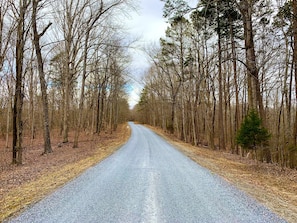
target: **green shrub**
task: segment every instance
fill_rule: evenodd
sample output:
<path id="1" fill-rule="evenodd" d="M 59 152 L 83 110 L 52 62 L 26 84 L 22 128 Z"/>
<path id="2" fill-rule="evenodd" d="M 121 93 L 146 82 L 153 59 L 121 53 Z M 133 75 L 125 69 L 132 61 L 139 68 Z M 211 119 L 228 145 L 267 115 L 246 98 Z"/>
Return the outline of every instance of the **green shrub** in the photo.
<path id="1" fill-rule="evenodd" d="M 268 139 L 269 141 L 270 135 L 267 129 L 262 126 L 262 121 L 259 116 L 257 112 L 255 110 L 251 110 L 245 118 L 240 128 L 236 137 L 236 142 L 244 149 L 252 149 L 256 150 L 257 146 L 264 146 L 268 144 Z"/>

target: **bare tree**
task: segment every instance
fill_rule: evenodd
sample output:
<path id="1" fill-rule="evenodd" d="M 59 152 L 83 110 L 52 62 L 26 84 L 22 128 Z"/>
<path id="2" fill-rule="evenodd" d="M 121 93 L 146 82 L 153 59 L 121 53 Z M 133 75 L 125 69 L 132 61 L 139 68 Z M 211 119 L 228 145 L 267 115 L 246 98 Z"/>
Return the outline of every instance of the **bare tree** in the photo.
<path id="1" fill-rule="evenodd" d="M 41 0 L 32 0 L 32 22 L 33 38 L 33 42 L 35 47 L 35 51 L 37 58 L 38 70 L 41 88 L 42 95 L 43 113 L 43 128 L 44 135 L 44 152 L 45 154 L 50 153 L 52 152 L 50 135 L 49 120 L 48 98 L 47 93 L 47 86 L 45 78 L 44 65 L 43 60 L 40 43 L 40 39 L 45 33 L 52 24 L 53 23 L 50 23 L 45 27 L 41 33 L 38 32 L 37 27 L 37 15 L 39 7 L 41 7 L 39 4 L 43 1 Z"/>
<path id="2" fill-rule="evenodd" d="M 295 96 L 297 99 L 297 1 L 295 0 L 292 1 L 293 5 L 293 34 L 294 42 L 293 59 L 294 68 L 295 80 Z M 293 133 L 293 141 L 296 148 L 297 145 L 297 109 L 296 107 L 295 116 L 295 121 Z"/>
<path id="3" fill-rule="evenodd" d="M 260 88 L 260 83 L 258 75 L 258 70 L 255 51 L 254 40 L 253 26 L 252 17 L 254 2 L 247 0 L 242 0 L 237 5 L 241 13 L 242 17 L 244 32 L 245 47 L 246 57 L 246 66 L 248 75 L 248 79 L 249 105 L 251 109 L 258 109 L 265 126 L 265 115 L 264 111 L 262 94 Z"/>
<path id="4" fill-rule="evenodd" d="M 20 0 L 18 7 L 14 5 L 15 10 L 19 9 L 15 13 L 17 22 L 17 26 L 16 35 L 17 36 L 15 48 L 16 50 L 16 79 L 14 100 L 13 115 L 13 153 L 12 162 L 15 164 L 22 164 L 22 154 L 23 150 L 22 146 L 23 134 L 23 123 L 22 119 L 23 99 L 24 96 L 23 91 L 23 76 L 24 68 L 23 66 L 26 37 L 28 33 L 28 28 L 25 21 L 26 16 L 30 2 L 29 0 Z"/>
<path id="5" fill-rule="evenodd" d="M 9 12 L 13 9 L 13 4 L 9 1 L 1 1 L 0 4 L 0 71 L 2 74 L 3 70 L 3 66 L 6 61 L 6 70 L 11 73 L 12 73 L 12 64 L 9 57 L 7 55 L 12 46 L 12 38 L 11 38 L 16 27 L 16 21 L 8 19 Z M 10 75 L 6 72 L 5 73 L 4 71 L 3 76 L 2 84 L 3 88 L 6 84 L 7 92 L 7 106 L 6 129 L 6 146 L 8 149 L 9 140 L 9 136 L 10 124 L 12 109 L 12 95 L 13 89 L 11 85 L 12 80 L 12 76 Z M 3 93 L 1 96 L 4 97 Z M 4 92 L 3 90 L 2 93 Z"/>
<path id="6" fill-rule="evenodd" d="M 12 35 L 16 25 L 15 21 L 12 21 L 12 23 L 9 23 L 7 17 L 8 12 L 12 6 L 11 2 L 9 1 L 1 1 L 0 4 L 0 71 L 2 70 L 4 61 L 5 61 L 6 57 L 7 50 L 8 50 Z"/>
<path id="7" fill-rule="evenodd" d="M 80 28 L 84 26 L 82 26 L 84 10 L 87 4 L 87 1 L 71 0 L 64 0 L 56 3 L 54 6 L 56 20 L 60 29 L 61 34 L 58 38 L 62 35 L 63 37 L 62 41 L 63 47 L 59 53 L 59 59 L 62 60 L 63 66 L 62 74 L 61 78 L 62 78 L 61 82 L 63 86 L 63 106 L 62 129 L 63 141 L 64 143 L 68 142 L 70 106 L 71 98 L 71 94 L 73 97 L 74 82 L 77 77 L 78 67 L 81 61 L 81 58 L 79 58 L 79 53 L 81 48 L 82 34 L 83 30 Z"/>
<path id="8" fill-rule="evenodd" d="M 85 14 L 88 15 L 84 22 L 83 26 L 85 30 L 83 44 L 83 67 L 82 74 L 81 89 L 79 101 L 79 108 L 78 121 L 75 134 L 73 147 L 75 148 L 78 147 L 78 142 L 79 134 L 82 124 L 82 116 L 84 99 L 85 89 L 85 85 L 86 79 L 88 75 L 87 72 L 87 62 L 89 50 L 91 46 L 90 43 L 90 35 L 93 29 L 100 23 L 105 20 L 107 15 L 109 16 L 113 16 L 113 12 L 115 9 L 119 9 L 129 2 L 125 0 L 118 0 L 110 3 L 106 3 L 102 0 L 98 2 L 97 1 L 89 0 L 86 5 Z M 98 34 L 97 38 L 100 38 Z"/>

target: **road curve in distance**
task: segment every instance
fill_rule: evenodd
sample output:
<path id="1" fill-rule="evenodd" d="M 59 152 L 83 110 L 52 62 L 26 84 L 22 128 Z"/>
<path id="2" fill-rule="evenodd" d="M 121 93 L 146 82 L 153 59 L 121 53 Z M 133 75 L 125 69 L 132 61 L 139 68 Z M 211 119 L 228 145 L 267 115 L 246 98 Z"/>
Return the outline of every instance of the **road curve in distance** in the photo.
<path id="1" fill-rule="evenodd" d="M 152 131 L 140 125 L 129 123 L 132 133 L 128 142 L 114 154 L 97 165 L 91 168 L 75 179 L 39 202 L 33 205 L 15 218 L 7 220 L 7 222 L 38 223 L 78 223 L 82 222 L 99 223 L 219 223 L 282 223 L 286 222 L 250 197 L 208 170 L 198 165 Z"/>

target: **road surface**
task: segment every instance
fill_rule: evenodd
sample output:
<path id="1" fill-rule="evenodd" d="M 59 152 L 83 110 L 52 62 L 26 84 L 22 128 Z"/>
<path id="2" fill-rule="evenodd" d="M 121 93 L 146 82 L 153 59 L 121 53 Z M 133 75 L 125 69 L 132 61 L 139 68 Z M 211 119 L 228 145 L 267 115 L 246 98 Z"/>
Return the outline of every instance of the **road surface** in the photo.
<path id="1" fill-rule="evenodd" d="M 206 223 L 238 223 L 242 222 L 251 223 L 285 222 L 254 200 L 206 169 L 198 165 L 175 149 L 162 138 L 143 126 L 130 123 L 132 134 L 128 142 L 117 152 L 52 194 L 45 199 L 32 206 L 16 218 L 9 222 L 52 223 L 68 222 L 113 223 L 135 223 L 139 222 L 148 223 L 185 223 L 189 222 Z"/>

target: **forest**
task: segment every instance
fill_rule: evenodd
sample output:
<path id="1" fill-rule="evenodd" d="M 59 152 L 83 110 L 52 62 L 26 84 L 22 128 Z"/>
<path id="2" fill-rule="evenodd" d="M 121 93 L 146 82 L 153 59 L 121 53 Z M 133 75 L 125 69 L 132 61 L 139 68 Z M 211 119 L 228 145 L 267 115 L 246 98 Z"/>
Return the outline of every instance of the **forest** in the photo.
<path id="1" fill-rule="evenodd" d="M 0 132 L 6 146 L 1 150 L 9 153 L 13 164 L 22 164 L 23 142 L 24 136 L 28 136 L 33 140 L 39 132 L 43 132 L 44 148 L 43 154 L 51 153 L 51 131 L 58 130 L 63 139 L 63 143 L 69 142 L 69 131 L 74 132 L 73 148 L 78 147 L 80 134 L 85 131 L 95 135 L 103 131 L 111 133 L 116 130 L 119 123 L 125 122 L 132 117 L 136 121 L 158 127 L 191 144 L 229 152 L 264 162 L 277 164 L 282 167 L 297 168 L 297 110 L 296 106 L 297 86 L 297 1 L 275 0 L 201 0 L 193 7 L 183 0 L 161 0 L 164 4 L 163 15 L 168 24 L 165 36 L 161 38 L 157 46 L 149 46 L 145 49 L 150 67 L 143 78 L 144 84 L 138 103 L 131 112 L 128 103 L 129 74 L 127 68 L 130 62 L 129 48 L 133 43 L 121 21 L 128 15 L 130 10 L 135 10 L 135 1 L 127 0 L 98 1 L 94 0 L 61 0 L 57 1 L 33 0 L 7 0 L 0 3 Z"/>
<path id="2" fill-rule="evenodd" d="M 32 215 L 25 215 L 36 219 L 45 214 L 52 218 L 51 210 L 58 213 L 58 219 L 68 215 L 72 219 L 101 219 L 101 213 L 110 213 L 111 219 L 133 219 L 154 222 L 175 216 L 182 219 L 186 216 L 215 221 L 222 215 L 229 220 L 240 219 L 246 222 L 249 215 L 257 222 L 260 215 L 270 218 L 257 203 L 290 222 L 297 222 L 296 193 L 297 171 L 297 0 L 155 0 L 163 5 L 163 18 L 167 23 L 166 31 L 156 44 L 141 45 L 146 41 L 135 38 L 124 21 L 142 6 L 157 9 L 151 0 L 0 0 L 0 222 L 8 220 L 52 194 L 61 205 L 55 206 L 47 199 L 45 203 L 51 204 Z M 136 55 L 146 55 L 138 60 L 142 67 L 142 59 L 147 59 L 148 68 L 143 69 L 143 75 L 130 68 Z M 129 96 L 134 84 L 142 87 L 138 102 L 132 109 Z M 216 194 L 209 203 L 208 195 Z M 67 192 L 61 196 L 59 188 Z M 155 13 L 145 18 L 155 18 Z M 236 211 L 242 208 L 242 216 Z M 250 210 L 255 210 L 255 214 L 250 215 Z M 243 191 L 237 193 L 233 188 Z M 247 201 L 246 206 L 240 201 Z M 241 195 L 247 194 L 250 198 Z"/>
<path id="3" fill-rule="evenodd" d="M 146 49 L 151 65 L 144 79 L 144 85 L 139 102 L 135 108 L 138 120 L 143 123 L 159 127 L 186 142 L 216 150 L 226 151 L 243 156 L 248 156 L 259 161 L 277 164 L 282 167 L 297 168 L 297 112 L 296 108 L 297 84 L 297 1 L 273 0 L 233 0 L 215 1 L 203 0 L 199 1 L 196 7 L 189 6 L 187 1 L 181 0 L 162 0 L 164 4 L 164 16 L 169 23 L 165 37 L 160 39 L 160 47 L 150 47 Z"/>
<path id="4" fill-rule="evenodd" d="M 31 0 L 6 0 L 0 2 L 0 125 L 1 137 L 6 141 L 5 148 L 1 148 L 1 157 L 10 152 L 10 163 L 19 164 L 23 162 L 24 137 L 30 137 L 32 141 L 39 132 L 43 132 L 44 146 L 43 154 L 52 153 L 51 138 L 51 131 L 57 129 L 63 138 L 63 143 L 69 142 L 69 131 L 75 132 L 73 143 L 74 148 L 79 147 L 79 136 L 82 131 L 87 131 L 93 134 L 98 134 L 102 131 L 113 132 L 119 123 L 126 121 L 129 110 L 126 91 L 127 83 L 127 66 L 129 59 L 127 49 L 132 42 L 127 38 L 127 34 L 121 23 L 122 19 L 134 6 L 127 0 L 104 1 L 88 0 L 61 0 L 57 1 Z"/>

